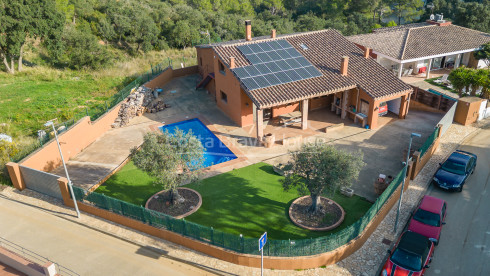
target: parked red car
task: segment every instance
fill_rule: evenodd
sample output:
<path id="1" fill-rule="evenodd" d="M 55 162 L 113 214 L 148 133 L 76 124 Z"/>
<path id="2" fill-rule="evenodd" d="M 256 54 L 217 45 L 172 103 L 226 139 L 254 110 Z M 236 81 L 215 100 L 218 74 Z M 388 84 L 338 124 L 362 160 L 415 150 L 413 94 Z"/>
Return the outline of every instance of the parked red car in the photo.
<path id="1" fill-rule="evenodd" d="M 379 116 L 383 116 L 387 114 L 388 112 L 388 106 L 386 102 L 381 102 L 379 108 Z"/>
<path id="2" fill-rule="evenodd" d="M 408 230 L 414 232 L 421 234 L 428 238 L 436 245 L 439 243 L 442 226 L 445 224 L 445 220 L 447 204 L 444 200 L 434 197 L 426 195 L 422 200 L 416 211 L 414 212 L 412 217 L 409 223 Z"/>
<path id="3" fill-rule="evenodd" d="M 383 268 L 381 275 L 384 276 L 421 276 L 429 266 L 428 264 L 431 262 L 434 251 L 434 244 L 426 237 L 417 233 L 409 231 L 406 231 L 400 238 L 392 253 L 389 249 L 390 255 Z"/>

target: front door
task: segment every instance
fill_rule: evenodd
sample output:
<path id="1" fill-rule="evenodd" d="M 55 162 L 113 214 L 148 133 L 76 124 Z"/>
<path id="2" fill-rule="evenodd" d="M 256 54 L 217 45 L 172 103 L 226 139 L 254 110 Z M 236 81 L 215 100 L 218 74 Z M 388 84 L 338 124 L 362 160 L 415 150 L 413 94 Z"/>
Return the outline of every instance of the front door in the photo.
<path id="1" fill-rule="evenodd" d="M 369 113 L 369 103 L 367 101 L 363 100 L 361 100 L 360 112 L 367 116 Z"/>
<path id="2" fill-rule="evenodd" d="M 264 121 L 269 121 L 271 119 L 272 115 L 272 109 L 270 108 L 266 109 L 264 109 L 263 113 L 263 117 Z"/>

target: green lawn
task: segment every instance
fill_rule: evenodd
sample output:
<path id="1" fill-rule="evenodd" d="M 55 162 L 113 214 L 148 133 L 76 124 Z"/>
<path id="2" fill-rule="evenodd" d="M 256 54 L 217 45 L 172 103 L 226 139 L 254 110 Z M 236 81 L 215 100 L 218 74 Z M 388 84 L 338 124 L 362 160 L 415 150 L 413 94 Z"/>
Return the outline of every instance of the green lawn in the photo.
<path id="1" fill-rule="evenodd" d="M 433 85 L 441 88 L 445 90 L 455 94 L 456 95 L 458 95 L 458 92 L 456 90 L 448 88 L 448 87 L 442 84 L 434 82 L 436 81 L 434 80 L 440 79 L 439 77 L 437 78 L 426 79 L 425 81 Z"/>
<path id="2" fill-rule="evenodd" d="M 107 76 L 96 78 L 90 74 L 73 71 L 60 71 L 49 69 L 44 71 L 30 71 L 13 75 L 0 73 L 0 122 L 9 123 L 11 135 L 18 136 L 35 134 L 37 129 L 41 129 L 46 120 L 58 118 L 60 122 L 71 118 L 75 113 L 82 112 L 86 109 L 90 110 L 96 105 L 105 105 L 105 101 L 119 89 L 123 87 L 124 78 Z"/>
<path id="3" fill-rule="evenodd" d="M 192 184 L 185 186 L 196 190 L 202 195 L 203 203 L 201 207 L 197 212 L 186 218 L 186 220 L 208 226 L 231 233 L 252 237 L 258 237 L 266 230 L 271 239 L 295 239 L 322 236 L 332 232 L 314 232 L 297 227 L 291 223 L 288 217 L 288 208 L 292 201 L 298 197 L 296 191 L 283 192 L 280 181 L 283 177 L 276 174 L 270 165 L 263 163 L 256 164 L 206 179 L 196 184 Z M 144 173 L 135 168 L 134 163 L 128 163 L 124 168 L 109 179 L 103 186 L 99 187 L 96 191 L 129 202 L 142 206 L 148 198 L 161 189 L 151 184 L 152 180 Z M 340 204 L 346 212 L 346 217 L 340 227 L 332 231 L 336 232 L 354 223 L 370 208 L 371 203 L 357 196 L 350 198 L 335 194 L 334 200 Z"/>

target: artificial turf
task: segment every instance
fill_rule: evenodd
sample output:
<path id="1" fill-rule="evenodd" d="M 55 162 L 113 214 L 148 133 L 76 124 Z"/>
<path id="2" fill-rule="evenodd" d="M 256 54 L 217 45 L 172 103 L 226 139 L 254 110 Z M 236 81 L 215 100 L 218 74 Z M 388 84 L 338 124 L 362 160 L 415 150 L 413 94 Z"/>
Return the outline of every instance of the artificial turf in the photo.
<path id="1" fill-rule="evenodd" d="M 196 190 L 201 194 L 203 200 L 202 205 L 197 212 L 185 218 L 186 220 L 234 234 L 242 234 L 247 237 L 258 237 L 267 230 L 269 239 L 297 239 L 323 236 L 340 230 L 354 223 L 370 208 L 371 203 L 358 196 L 348 198 L 337 193 L 333 199 L 343 207 L 346 212 L 344 222 L 335 230 L 328 232 L 316 232 L 303 229 L 296 226 L 289 220 L 288 211 L 290 203 L 299 196 L 295 190 L 284 192 L 280 181 L 283 177 L 275 173 L 272 166 L 265 163 L 259 163 L 215 176 L 186 186 Z M 152 185 L 152 179 L 143 172 L 139 170 L 130 162 L 96 191 L 116 198 L 139 205 L 143 205 L 149 197 L 161 189 Z"/>

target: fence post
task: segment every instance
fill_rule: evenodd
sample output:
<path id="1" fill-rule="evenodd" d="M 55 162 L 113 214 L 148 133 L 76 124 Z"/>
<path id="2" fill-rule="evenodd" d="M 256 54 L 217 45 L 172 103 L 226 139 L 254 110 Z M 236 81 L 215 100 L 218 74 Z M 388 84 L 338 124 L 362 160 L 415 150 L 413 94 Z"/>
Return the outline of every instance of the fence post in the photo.
<path id="1" fill-rule="evenodd" d="M 89 116 L 88 108 L 84 108 L 86 109 L 86 116 Z"/>
<path id="2" fill-rule="evenodd" d="M 420 155 L 422 154 L 418 151 L 417 151 L 412 155 L 413 161 L 413 167 L 412 172 L 410 176 L 410 180 L 414 180 L 418 173 L 418 168 L 420 160 Z"/>
<path id="3" fill-rule="evenodd" d="M 182 219 L 183 223 L 183 233 L 181 233 L 185 236 L 187 236 L 186 231 L 187 233 L 186 228 L 186 223 L 185 219 Z"/>
<path id="4" fill-rule="evenodd" d="M 241 250 L 243 254 L 244 252 L 244 246 L 245 248 L 244 243 L 244 238 L 242 234 L 240 234 L 241 244 Z"/>
<path id="5" fill-rule="evenodd" d="M 107 101 L 105 101 L 106 109 L 106 111 L 107 113 L 109 108 L 108 107 Z"/>
<path id="6" fill-rule="evenodd" d="M 212 245 L 216 244 L 214 242 L 214 229 L 215 228 L 211 227 L 210 240 Z"/>

